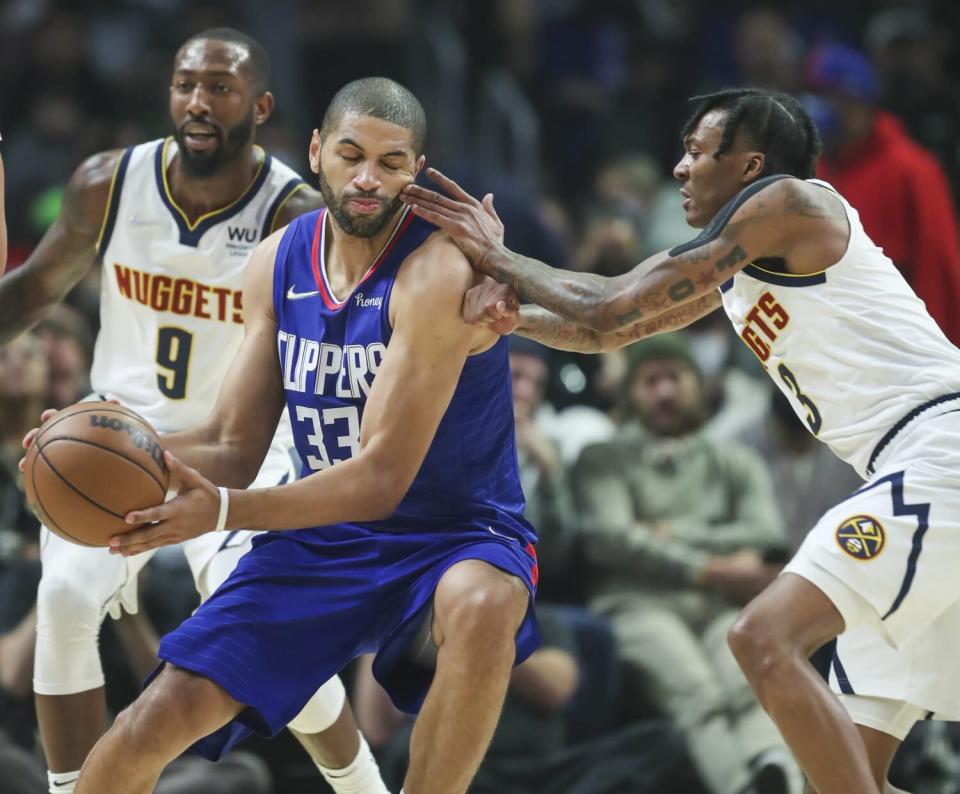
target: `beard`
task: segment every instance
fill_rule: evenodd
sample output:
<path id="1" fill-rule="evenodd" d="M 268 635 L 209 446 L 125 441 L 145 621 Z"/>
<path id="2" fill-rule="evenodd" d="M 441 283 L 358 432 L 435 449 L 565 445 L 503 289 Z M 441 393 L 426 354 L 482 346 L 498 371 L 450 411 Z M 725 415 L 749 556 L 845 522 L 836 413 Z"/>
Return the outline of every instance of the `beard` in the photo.
<path id="1" fill-rule="evenodd" d="M 236 125 L 226 131 L 225 136 L 217 127 L 218 146 L 209 152 L 202 153 L 193 151 L 187 147 L 183 128 L 188 122 L 175 130 L 174 137 L 177 143 L 182 166 L 189 176 L 199 179 L 209 178 L 217 174 L 225 165 L 234 160 L 248 143 L 252 140 L 254 127 L 255 127 L 252 108 L 247 116 Z"/>
<path id="2" fill-rule="evenodd" d="M 318 175 L 319 187 L 326 206 L 342 230 L 349 235 L 362 238 L 371 238 L 380 233 L 393 218 L 403 204 L 398 194 L 393 199 L 385 200 L 375 191 L 344 191 L 339 197 L 335 194 L 321 169 Z M 382 201 L 383 207 L 379 213 L 357 216 L 350 214 L 345 204 L 352 199 L 372 199 Z"/>

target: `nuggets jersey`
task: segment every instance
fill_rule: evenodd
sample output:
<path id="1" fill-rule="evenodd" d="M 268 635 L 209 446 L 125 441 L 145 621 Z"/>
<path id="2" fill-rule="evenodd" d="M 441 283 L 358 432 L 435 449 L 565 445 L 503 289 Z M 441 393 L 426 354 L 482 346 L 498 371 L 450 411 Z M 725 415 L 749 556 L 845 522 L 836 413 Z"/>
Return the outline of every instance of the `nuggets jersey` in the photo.
<path id="1" fill-rule="evenodd" d="M 305 475 L 350 458 L 359 451 L 359 433 L 366 399 L 390 343 L 389 303 L 396 276 L 405 258 L 437 229 L 405 210 L 390 240 L 350 296 L 335 296 L 327 278 L 324 260 L 327 219 L 325 209 L 298 217 L 287 229 L 277 252 L 274 275 L 274 302 L 278 326 L 278 349 L 287 403 Z M 419 472 L 394 515 L 381 524 L 384 531 L 436 531 L 437 527 L 475 526 L 529 544 L 536 534 L 523 518 L 524 502 L 519 479 L 506 339 L 500 339 L 490 350 L 468 357 L 454 393 Z"/>
<path id="2" fill-rule="evenodd" d="M 808 275 L 790 275 L 766 264 L 751 263 L 721 287 L 724 308 L 741 338 L 753 351 L 809 429 L 863 476 L 871 475 L 893 445 L 895 435 L 922 412 L 960 399 L 960 352 L 946 338 L 889 258 L 867 237 L 856 211 L 840 196 L 850 228 L 847 249 L 839 261 L 825 271 Z M 722 213 L 762 186 L 755 183 L 740 193 Z M 824 189 L 834 189 L 821 180 L 808 180 Z"/>
<path id="3" fill-rule="evenodd" d="M 103 263 L 100 310 L 101 329 L 96 342 L 91 378 L 95 391 L 118 399 L 147 418 L 162 433 L 198 425 L 211 412 L 226 372 L 243 338 L 241 291 L 245 266 L 256 244 L 269 234 L 283 203 L 304 184 L 294 171 L 256 147 L 261 163 L 252 183 L 234 202 L 191 223 L 172 197 L 165 172 L 176 152 L 176 143 L 170 138 L 130 147 L 119 160 L 97 249 Z M 288 427 L 277 441 L 287 449 L 291 444 Z"/>

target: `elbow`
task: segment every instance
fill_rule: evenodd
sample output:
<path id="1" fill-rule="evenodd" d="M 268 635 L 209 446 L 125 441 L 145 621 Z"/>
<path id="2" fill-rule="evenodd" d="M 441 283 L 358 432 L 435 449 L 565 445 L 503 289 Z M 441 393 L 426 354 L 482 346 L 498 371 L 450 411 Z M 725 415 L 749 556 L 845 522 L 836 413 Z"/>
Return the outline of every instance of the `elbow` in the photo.
<path id="1" fill-rule="evenodd" d="M 409 482 L 388 472 L 382 472 L 377 476 L 373 477 L 364 500 L 366 507 L 364 511 L 366 520 L 373 521 L 384 520 L 392 516 L 398 508 L 410 486 Z"/>
<path id="2" fill-rule="evenodd" d="M 585 327 L 593 331 L 603 335 L 610 334 L 620 329 L 620 325 L 611 302 L 607 300 L 601 300 L 595 307 L 590 309 L 585 315 L 580 322 Z M 602 345 L 605 340 L 601 340 Z"/>

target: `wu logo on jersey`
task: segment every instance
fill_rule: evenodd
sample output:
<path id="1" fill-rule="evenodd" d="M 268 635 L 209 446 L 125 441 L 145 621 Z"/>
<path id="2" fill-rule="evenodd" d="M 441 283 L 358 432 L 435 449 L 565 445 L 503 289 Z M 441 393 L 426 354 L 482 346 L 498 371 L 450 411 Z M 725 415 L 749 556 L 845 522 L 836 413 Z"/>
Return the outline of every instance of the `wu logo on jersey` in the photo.
<path id="1" fill-rule="evenodd" d="M 873 559 L 881 553 L 885 544 L 885 530 L 877 519 L 866 515 L 857 515 L 842 522 L 836 531 L 836 540 L 840 548 L 849 556 L 861 561 L 868 561 Z"/>
<path id="2" fill-rule="evenodd" d="M 255 243 L 258 236 L 258 230 L 255 228 L 244 228 L 229 226 L 227 228 L 229 241 L 240 242 Z"/>

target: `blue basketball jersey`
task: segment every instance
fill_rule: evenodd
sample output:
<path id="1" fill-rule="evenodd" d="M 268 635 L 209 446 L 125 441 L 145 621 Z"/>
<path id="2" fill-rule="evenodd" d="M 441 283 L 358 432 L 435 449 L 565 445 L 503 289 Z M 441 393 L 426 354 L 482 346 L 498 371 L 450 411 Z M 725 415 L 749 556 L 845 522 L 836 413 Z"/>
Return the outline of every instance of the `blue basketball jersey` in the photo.
<path id="1" fill-rule="evenodd" d="M 390 342 L 389 302 L 396 276 L 405 259 L 437 229 L 405 209 L 392 237 L 350 296 L 334 295 L 324 265 L 326 210 L 319 210 L 296 218 L 285 231 L 275 260 L 274 291 L 278 350 L 286 399 L 305 476 L 343 461 L 359 452 L 359 437 L 365 402 Z M 440 527 L 474 526 L 527 543 L 537 540 L 533 528 L 523 519 L 524 501 L 519 479 L 513 415 L 511 382 L 506 339 L 502 337 L 490 350 L 468 357 L 452 398 L 416 478 L 394 515 L 384 521 L 364 524 L 373 530 L 391 532 L 435 531 Z"/>

